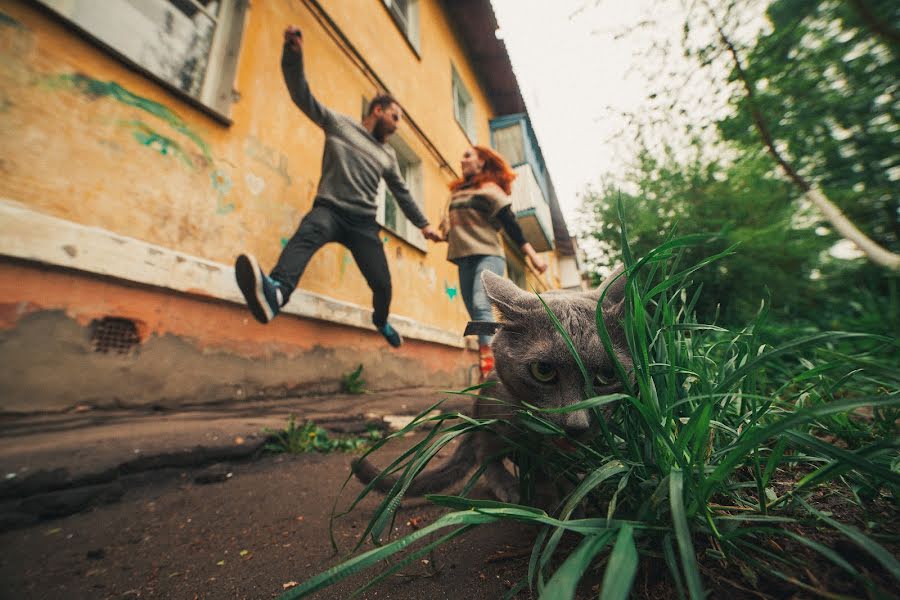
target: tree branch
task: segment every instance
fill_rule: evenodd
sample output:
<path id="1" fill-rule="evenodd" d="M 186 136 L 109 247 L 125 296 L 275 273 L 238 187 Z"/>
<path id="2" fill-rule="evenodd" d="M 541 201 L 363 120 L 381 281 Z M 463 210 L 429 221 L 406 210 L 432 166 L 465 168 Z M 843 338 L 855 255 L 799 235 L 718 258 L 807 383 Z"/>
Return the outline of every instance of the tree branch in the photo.
<path id="1" fill-rule="evenodd" d="M 884 22 L 877 17 L 863 0 L 848 0 L 848 3 L 854 7 L 859 15 L 871 30 L 884 38 L 891 44 L 895 46 L 900 46 L 900 32 L 892 28 L 889 23 Z"/>
<path id="2" fill-rule="evenodd" d="M 757 103 L 754 88 L 742 64 L 737 50 L 731 39 L 727 36 L 709 4 L 704 2 L 714 22 L 721 41 L 731 56 L 737 73 L 745 92 L 752 120 L 768 152 L 792 182 L 798 186 L 812 203 L 822 212 L 838 233 L 858 246 L 863 253 L 873 262 L 893 270 L 900 270 L 900 255 L 893 253 L 879 245 L 860 230 L 844 215 L 840 208 L 827 198 L 823 191 L 806 180 L 781 154 L 776 147 L 775 142 L 768 124 Z"/>

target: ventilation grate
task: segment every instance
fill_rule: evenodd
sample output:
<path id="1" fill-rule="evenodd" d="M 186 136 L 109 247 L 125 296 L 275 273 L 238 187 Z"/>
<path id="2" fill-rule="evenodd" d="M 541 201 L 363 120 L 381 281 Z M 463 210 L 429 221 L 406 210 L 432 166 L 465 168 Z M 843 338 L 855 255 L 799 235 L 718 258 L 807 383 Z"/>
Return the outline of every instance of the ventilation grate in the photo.
<path id="1" fill-rule="evenodd" d="M 106 317 L 99 320 L 95 320 L 92 325 L 92 334 L 91 341 L 95 352 L 104 353 L 115 353 L 125 355 L 130 353 L 136 349 L 141 342 L 135 322 L 129 319 L 113 317 Z"/>

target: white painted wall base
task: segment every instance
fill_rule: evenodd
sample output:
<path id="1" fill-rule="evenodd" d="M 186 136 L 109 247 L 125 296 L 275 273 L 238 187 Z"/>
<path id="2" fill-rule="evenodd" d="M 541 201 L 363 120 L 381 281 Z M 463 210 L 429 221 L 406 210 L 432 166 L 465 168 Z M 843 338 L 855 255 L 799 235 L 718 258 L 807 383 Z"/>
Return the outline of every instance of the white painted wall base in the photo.
<path id="1" fill-rule="evenodd" d="M 243 305 L 244 301 L 236 284 L 233 267 L 186 254 L 96 227 L 89 227 L 38 212 L 16 201 L 0 198 L 0 254 L 168 289 L 187 294 L 198 293 Z M 297 289 L 284 309 L 285 313 L 373 330 L 370 308 Z M 466 340 L 459 333 L 443 330 L 403 316 L 391 315 L 391 322 L 404 337 L 456 347 L 466 347 Z"/>

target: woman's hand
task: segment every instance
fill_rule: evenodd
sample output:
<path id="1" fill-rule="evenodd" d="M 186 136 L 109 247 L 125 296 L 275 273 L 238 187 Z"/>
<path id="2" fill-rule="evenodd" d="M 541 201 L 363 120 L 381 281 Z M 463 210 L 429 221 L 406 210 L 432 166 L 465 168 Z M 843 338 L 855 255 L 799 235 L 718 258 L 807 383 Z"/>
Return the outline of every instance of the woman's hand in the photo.
<path id="1" fill-rule="evenodd" d="M 543 274 L 548 269 L 548 265 L 544 259 L 535 253 L 536 254 L 529 255 L 529 258 L 534 268 L 539 274 Z"/>
<path id="2" fill-rule="evenodd" d="M 539 274 L 543 274 L 548 269 L 548 265 L 544 259 L 536 252 L 531 244 L 526 242 L 521 248 L 524 254 L 527 256 L 533 267 Z"/>

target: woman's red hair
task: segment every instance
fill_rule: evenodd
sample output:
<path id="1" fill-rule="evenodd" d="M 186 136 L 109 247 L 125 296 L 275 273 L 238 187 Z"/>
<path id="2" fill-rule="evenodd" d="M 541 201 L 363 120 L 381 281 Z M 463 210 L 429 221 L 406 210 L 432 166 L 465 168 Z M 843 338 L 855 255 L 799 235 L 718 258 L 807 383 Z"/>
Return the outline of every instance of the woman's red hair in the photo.
<path id="1" fill-rule="evenodd" d="M 499 186 L 506 194 L 511 194 L 511 183 L 517 176 L 505 159 L 493 150 L 483 146 L 472 146 L 480 159 L 485 162 L 481 172 L 470 178 L 460 178 L 449 185 L 452 192 L 465 187 L 480 187 L 488 182 L 492 182 Z"/>

